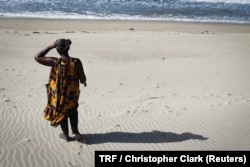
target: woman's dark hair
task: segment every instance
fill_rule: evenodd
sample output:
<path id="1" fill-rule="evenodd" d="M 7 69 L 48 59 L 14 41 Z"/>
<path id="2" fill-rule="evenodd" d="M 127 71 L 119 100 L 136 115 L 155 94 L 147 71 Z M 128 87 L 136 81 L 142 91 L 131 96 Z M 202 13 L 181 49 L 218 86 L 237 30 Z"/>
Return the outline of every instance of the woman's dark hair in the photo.
<path id="1" fill-rule="evenodd" d="M 72 43 L 70 39 L 59 39 L 57 45 L 56 50 L 57 48 L 57 51 L 60 55 L 67 54 L 69 49 L 70 49 L 70 47 L 71 43 Z"/>

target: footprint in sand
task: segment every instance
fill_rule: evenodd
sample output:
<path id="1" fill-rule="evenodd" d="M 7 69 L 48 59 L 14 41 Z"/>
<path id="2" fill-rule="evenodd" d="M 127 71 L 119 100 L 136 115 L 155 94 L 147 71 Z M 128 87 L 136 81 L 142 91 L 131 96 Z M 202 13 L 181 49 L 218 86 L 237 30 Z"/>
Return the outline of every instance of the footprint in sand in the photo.
<path id="1" fill-rule="evenodd" d="M 230 105 L 231 103 L 232 102 L 228 101 L 223 104 L 225 105 Z"/>

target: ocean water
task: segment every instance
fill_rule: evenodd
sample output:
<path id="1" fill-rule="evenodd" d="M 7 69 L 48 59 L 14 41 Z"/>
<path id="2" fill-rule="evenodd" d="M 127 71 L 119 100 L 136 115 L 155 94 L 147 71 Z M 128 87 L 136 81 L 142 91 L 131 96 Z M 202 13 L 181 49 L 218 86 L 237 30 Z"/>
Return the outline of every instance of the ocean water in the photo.
<path id="1" fill-rule="evenodd" d="M 44 18 L 78 19 L 110 19 L 133 20 L 150 20 L 173 21 L 198 22 L 208 22 L 231 23 L 250 24 L 250 0 L 0 0 L 0 17 L 21 17 Z"/>

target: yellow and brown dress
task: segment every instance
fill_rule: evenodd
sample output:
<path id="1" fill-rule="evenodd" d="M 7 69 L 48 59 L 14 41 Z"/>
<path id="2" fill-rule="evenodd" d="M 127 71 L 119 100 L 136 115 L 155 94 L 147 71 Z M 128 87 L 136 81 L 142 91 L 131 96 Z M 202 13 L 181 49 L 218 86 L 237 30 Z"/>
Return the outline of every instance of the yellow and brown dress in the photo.
<path id="1" fill-rule="evenodd" d="M 56 127 L 58 125 L 65 119 L 73 112 L 76 112 L 76 110 L 78 106 L 78 101 L 80 92 L 79 87 L 79 80 L 75 69 L 76 59 L 72 58 L 68 58 L 70 59 L 66 60 L 58 59 L 57 62 L 58 62 L 56 67 L 52 67 L 51 70 L 49 79 L 49 83 L 46 85 L 47 89 L 47 94 L 48 102 L 46 107 L 44 111 L 45 115 L 44 116 L 46 120 L 51 121 L 51 125 Z"/>

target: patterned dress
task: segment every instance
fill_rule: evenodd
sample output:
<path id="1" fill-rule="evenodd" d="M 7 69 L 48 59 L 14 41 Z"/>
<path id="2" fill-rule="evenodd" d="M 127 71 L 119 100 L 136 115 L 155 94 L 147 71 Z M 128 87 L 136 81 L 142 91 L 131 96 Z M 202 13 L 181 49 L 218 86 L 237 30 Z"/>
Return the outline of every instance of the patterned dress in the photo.
<path id="1" fill-rule="evenodd" d="M 46 120 L 51 121 L 51 125 L 55 127 L 57 126 L 73 112 L 77 112 L 78 102 L 79 97 L 80 93 L 79 86 L 79 80 L 77 74 L 75 70 L 76 59 L 72 58 L 68 58 L 70 59 L 66 60 L 58 59 L 57 62 L 58 62 L 56 67 L 52 67 L 51 70 L 48 84 L 46 84 L 47 90 L 47 94 L 48 102 L 46 107 L 44 111 L 45 115 L 44 116 Z"/>

